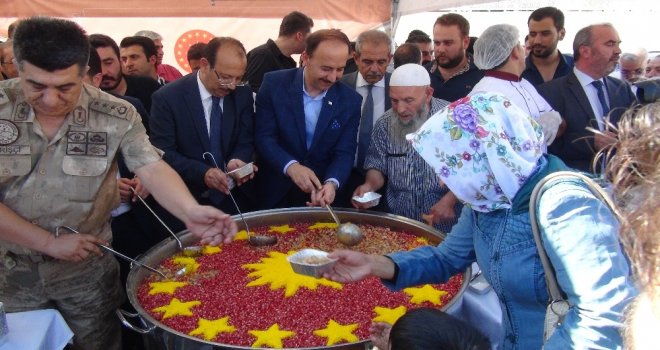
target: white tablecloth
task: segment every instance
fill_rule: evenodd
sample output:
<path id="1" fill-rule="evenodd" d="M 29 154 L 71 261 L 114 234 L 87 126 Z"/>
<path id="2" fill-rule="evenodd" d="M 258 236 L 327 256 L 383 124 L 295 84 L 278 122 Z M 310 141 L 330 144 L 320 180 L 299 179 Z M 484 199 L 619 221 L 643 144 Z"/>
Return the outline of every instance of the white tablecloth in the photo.
<path id="1" fill-rule="evenodd" d="M 60 313 L 53 309 L 45 309 L 25 312 L 9 313 L 6 314 L 9 332 L 0 346 L 0 350 L 51 350 L 55 349 L 60 350 L 68 343 L 72 340 L 73 333 L 64 320 Z"/>

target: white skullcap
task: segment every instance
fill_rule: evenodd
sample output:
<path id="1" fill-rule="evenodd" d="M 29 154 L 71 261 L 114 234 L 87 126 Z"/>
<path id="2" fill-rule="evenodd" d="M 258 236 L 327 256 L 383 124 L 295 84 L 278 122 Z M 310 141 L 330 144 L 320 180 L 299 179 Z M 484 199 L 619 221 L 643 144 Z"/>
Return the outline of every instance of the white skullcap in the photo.
<path id="1" fill-rule="evenodd" d="M 389 86 L 401 86 L 405 87 L 412 86 L 426 86 L 430 85 L 430 79 L 429 72 L 421 65 L 413 63 L 409 63 L 400 66 L 394 70 L 391 76 Z"/>
<path id="2" fill-rule="evenodd" d="M 507 24 L 498 24 L 487 28 L 477 40 L 474 45 L 474 63 L 480 69 L 485 70 L 492 69 L 500 65 L 506 61 L 510 55 L 513 48 L 520 42 L 518 29 L 514 26 Z"/>

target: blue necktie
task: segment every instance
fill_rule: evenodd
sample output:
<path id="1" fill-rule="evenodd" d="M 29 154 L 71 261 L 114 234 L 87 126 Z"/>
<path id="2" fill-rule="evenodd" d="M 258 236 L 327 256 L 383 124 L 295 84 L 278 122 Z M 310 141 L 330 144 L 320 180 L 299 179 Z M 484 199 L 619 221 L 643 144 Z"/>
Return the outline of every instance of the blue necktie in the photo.
<path id="1" fill-rule="evenodd" d="M 224 164 L 221 152 L 221 131 L 220 131 L 222 115 L 222 111 L 219 105 L 221 98 L 213 96 L 212 99 L 212 106 L 210 118 L 210 128 L 209 132 L 210 142 L 210 152 L 219 164 Z M 210 190 L 209 197 L 212 203 L 218 206 L 224 197 L 222 193 L 216 190 Z"/>
<path id="2" fill-rule="evenodd" d="M 600 105 L 603 112 L 603 123 L 605 119 L 604 117 L 608 115 L 609 111 L 609 108 L 605 98 L 604 90 L 602 81 L 598 80 L 596 80 L 592 82 L 592 84 L 597 90 L 597 94 Z M 600 126 L 599 124 L 599 128 L 600 130 Z"/>
<path id="3" fill-rule="evenodd" d="M 600 105 L 603 112 L 602 121 L 603 121 L 602 126 L 599 122 L 598 126 L 599 130 L 605 130 L 608 128 L 605 124 L 605 120 L 610 110 L 607 104 L 605 97 L 603 86 L 603 82 L 599 80 L 596 80 L 591 83 L 597 90 L 597 94 Z M 607 160 L 605 154 L 602 154 L 600 162 L 600 171 L 601 173 L 605 171 Z"/>
<path id="4" fill-rule="evenodd" d="M 373 97 L 372 92 L 373 84 L 367 85 L 368 93 L 362 109 L 362 118 L 359 131 L 359 136 L 357 160 L 357 167 L 362 172 L 367 151 L 369 146 L 372 130 L 373 129 L 374 109 Z"/>
<path id="5" fill-rule="evenodd" d="M 210 118 L 210 129 L 209 133 L 210 141 L 210 150 L 214 157 L 220 163 L 222 159 L 220 152 L 221 148 L 221 136 L 220 129 L 221 125 L 222 111 L 219 105 L 220 98 L 213 96 L 212 99 L 212 106 Z"/>

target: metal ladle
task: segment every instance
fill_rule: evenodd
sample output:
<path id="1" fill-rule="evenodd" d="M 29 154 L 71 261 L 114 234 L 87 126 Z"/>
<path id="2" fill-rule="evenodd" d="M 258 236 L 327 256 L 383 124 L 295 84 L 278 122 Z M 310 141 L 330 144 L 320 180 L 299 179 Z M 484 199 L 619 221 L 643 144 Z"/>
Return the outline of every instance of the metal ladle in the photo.
<path id="1" fill-rule="evenodd" d="M 184 247 L 180 239 L 165 223 L 146 202 L 137 192 L 133 186 L 130 186 L 130 188 L 133 193 L 160 223 L 168 232 L 175 240 L 180 251 L 182 251 L 185 256 L 192 257 L 200 255 L 202 250 L 202 246 L 188 246 Z"/>
<path id="2" fill-rule="evenodd" d="M 160 275 L 163 279 L 167 278 L 165 274 L 158 270 L 146 264 L 142 263 L 119 252 L 109 247 L 99 243 L 95 243 L 98 247 L 103 249 L 119 257 L 137 265 Z M 58 237 L 60 228 L 62 228 L 74 233 L 79 234 L 79 231 L 67 226 L 57 226 L 56 229 L 55 236 Z"/>
<path id="3" fill-rule="evenodd" d="M 230 189 L 228 192 L 231 199 L 242 221 L 245 226 L 249 244 L 256 247 L 273 245 L 277 243 L 277 238 L 274 236 L 260 235 L 252 234 L 246 221 L 239 207 L 232 194 Z M 215 167 L 222 171 L 219 167 L 213 155 L 209 152 L 204 152 L 202 156 L 206 161 L 207 155 L 213 163 Z M 229 176 L 226 172 L 225 175 Z"/>
<path id="4" fill-rule="evenodd" d="M 350 222 L 346 223 L 341 223 L 336 215 L 330 205 L 326 205 L 326 207 L 330 213 L 332 217 L 337 224 L 336 235 L 338 240 L 343 244 L 347 246 L 352 246 L 358 244 L 364 237 L 362 230 L 360 227 Z"/>

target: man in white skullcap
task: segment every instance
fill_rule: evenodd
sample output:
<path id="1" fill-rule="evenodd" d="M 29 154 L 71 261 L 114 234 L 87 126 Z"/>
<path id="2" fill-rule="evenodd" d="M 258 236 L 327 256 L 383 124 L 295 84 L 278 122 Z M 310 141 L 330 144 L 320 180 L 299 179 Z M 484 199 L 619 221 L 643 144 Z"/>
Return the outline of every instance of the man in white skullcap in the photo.
<path id="1" fill-rule="evenodd" d="M 365 183 L 356 188 L 353 195 L 358 197 L 368 192 L 380 191 L 386 184 L 385 193 L 386 209 L 391 213 L 426 222 L 444 232 L 448 232 L 455 222 L 461 206 L 454 195 L 445 186 L 441 185 L 434 171 L 410 146 L 404 136 L 417 130 L 429 117 L 447 106 L 448 102 L 434 97 L 428 72 L 419 64 L 406 64 L 395 69 L 391 76 L 389 93 L 392 108 L 386 111 L 373 128 L 371 140 L 364 164 L 366 175 Z M 353 201 L 355 208 L 366 209 L 364 204 Z"/>
<path id="2" fill-rule="evenodd" d="M 557 134 L 561 121 L 559 113 L 555 111 L 537 91 L 532 84 L 521 76 L 525 68 L 525 48 L 520 44 L 518 28 L 504 23 L 488 27 L 474 44 L 474 63 L 479 68 L 485 70 L 485 76 L 474 87 L 470 95 L 480 92 L 497 92 L 505 96 L 513 103 L 526 112 L 542 126 L 545 138 L 546 145 L 551 144 Z"/>

